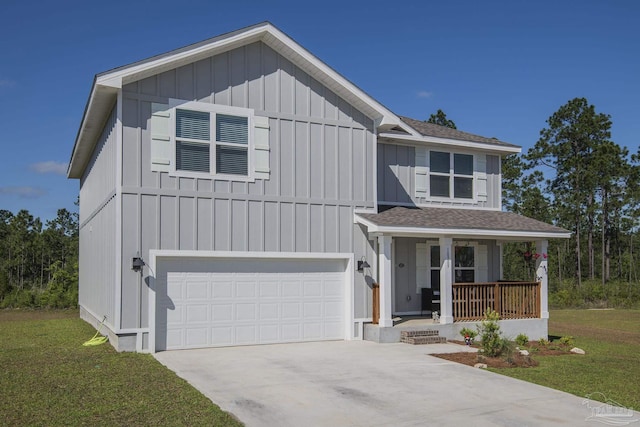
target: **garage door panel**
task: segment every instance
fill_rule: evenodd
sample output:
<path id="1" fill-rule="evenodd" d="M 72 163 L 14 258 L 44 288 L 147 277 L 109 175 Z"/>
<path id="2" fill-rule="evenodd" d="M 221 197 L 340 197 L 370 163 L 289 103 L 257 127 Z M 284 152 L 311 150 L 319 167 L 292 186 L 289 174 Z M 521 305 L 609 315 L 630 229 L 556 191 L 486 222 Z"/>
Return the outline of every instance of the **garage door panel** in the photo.
<path id="1" fill-rule="evenodd" d="M 217 299 L 220 298 L 233 298 L 233 282 L 231 278 L 227 279 L 223 278 L 220 278 L 211 284 L 212 289 L 213 289 L 212 293 L 212 297 Z"/>
<path id="2" fill-rule="evenodd" d="M 206 280 L 193 281 L 188 277 L 184 286 L 186 286 L 186 299 L 191 300 L 205 300 L 205 301 L 209 299 L 209 282 Z"/>
<path id="3" fill-rule="evenodd" d="M 287 320 L 296 319 L 301 319 L 301 308 L 302 304 L 297 302 L 282 302 L 282 318 Z"/>
<path id="4" fill-rule="evenodd" d="M 212 314 L 212 322 L 231 322 L 233 319 L 233 305 L 230 303 L 216 303 L 211 306 Z"/>
<path id="5" fill-rule="evenodd" d="M 208 323 L 209 319 L 208 312 L 209 314 L 209 304 L 190 304 L 186 306 L 186 323 L 192 324 L 201 323 Z"/>
<path id="6" fill-rule="evenodd" d="M 210 272 L 205 272 L 205 267 L 187 263 L 189 267 L 196 267 L 196 272 L 167 272 L 166 296 L 158 295 L 158 320 L 165 323 L 157 326 L 157 332 L 164 336 L 157 338 L 158 345 L 171 349 L 242 345 L 342 339 L 345 331 L 344 313 L 345 273 L 338 265 L 344 265 L 341 261 L 307 262 L 301 271 L 295 271 L 295 262 L 276 262 L 272 265 L 263 266 L 270 261 L 254 262 L 257 267 L 252 273 L 251 264 L 233 261 L 232 266 L 238 266 L 240 272 L 216 271 L 225 268 L 213 261 Z M 317 271 L 311 271 L 314 265 L 322 267 Z"/>
<path id="7" fill-rule="evenodd" d="M 291 324 L 281 324 L 281 336 L 283 342 L 294 342 L 302 340 L 302 325 L 298 323 Z"/>
<path id="8" fill-rule="evenodd" d="M 281 282 L 282 294 L 282 298 L 296 298 L 302 296 L 302 285 L 301 281 L 284 280 Z"/>
<path id="9" fill-rule="evenodd" d="M 261 321 L 272 320 L 278 320 L 280 317 L 279 303 L 275 302 L 273 303 L 264 303 L 260 304 L 259 309 L 259 318 Z"/>
<path id="10" fill-rule="evenodd" d="M 208 346 L 208 327 L 204 326 L 200 328 L 191 327 L 191 328 L 185 330 L 185 342 L 184 344 L 186 348 L 195 348 L 204 347 Z"/>
<path id="11" fill-rule="evenodd" d="M 243 326 L 239 325 L 235 325 L 235 338 L 236 344 L 255 344 L 258 342 L 257 337 L 257 325 L 247 325 Z"/>
<path id="12" fill-rule="evenodd" d="M 218 327 L 211 327 L 211 344 L 214 346 L 226 346 L 233 345 L 233 333 L 234 335 L 233 327 L 229 326 L 222 326 Z"/>

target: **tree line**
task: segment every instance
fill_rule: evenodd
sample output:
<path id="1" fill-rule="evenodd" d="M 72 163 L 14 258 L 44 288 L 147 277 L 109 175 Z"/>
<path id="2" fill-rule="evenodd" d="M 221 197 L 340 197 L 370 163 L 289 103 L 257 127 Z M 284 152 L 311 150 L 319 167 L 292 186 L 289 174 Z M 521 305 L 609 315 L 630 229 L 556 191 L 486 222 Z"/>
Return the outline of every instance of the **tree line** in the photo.
<path id="1" fill-rule="evenodd" d="M 26 210 L 21 210 L 15 214 L 7 210 L 0 210 L 0 308 L 15 307 L 46 307 L 55 308 L 78 307 L 78 215 L 65 209 L 59 209 L 55 218 L 44 223 L 39 218 L 32 215 Z"/>
<path id="2" fill-rule="evenodd" d="M 640 302 L 640 288 L 636 261 L 640 239 L 637 217 L 640 210 L 640 151 L 630 154 L 628 148 L 618 145 L 611 137 L 612 120 L 610 115 L 600 112 L 584 98 L 574 98 L 563 105 L 548 118 L 535 144 L 523 154 L 505 156 L 502 161 L 503 209 L 559 226 L 572 232 L 571 239 L 550 240 L 547 256 L 549 266 L 550 302 L 558 306 L 607 304 L 612 305 L 638 306 Z M 539 256 L 532 241 L 505 244 L 503 268 L 505 278 L 517 280 L 531 280 L 534 276 L 535 256 Z M 455 128 L 455 124 L 439 109 L 426 121 Z"/>

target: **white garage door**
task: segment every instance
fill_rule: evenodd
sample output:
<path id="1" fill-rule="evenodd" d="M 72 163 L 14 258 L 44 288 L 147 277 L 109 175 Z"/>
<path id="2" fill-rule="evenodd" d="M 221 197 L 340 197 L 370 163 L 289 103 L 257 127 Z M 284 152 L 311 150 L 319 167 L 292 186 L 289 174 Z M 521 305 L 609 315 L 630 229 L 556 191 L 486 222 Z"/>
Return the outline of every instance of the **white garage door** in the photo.
<path id="1" fill-rule="evenodd" d="M 180 349 L 293 342 L 343 339 L 345 334 L 344 307 L 345 277 L 343 262 L 337 261 L 304 262 L 268 261 L 243 261 L 212 262 L 213 269 L 222 271 L 166 271 L 166 296 L 159 300 L 160 312 L 167 314 L 158 327 L 158 349 Z"/>

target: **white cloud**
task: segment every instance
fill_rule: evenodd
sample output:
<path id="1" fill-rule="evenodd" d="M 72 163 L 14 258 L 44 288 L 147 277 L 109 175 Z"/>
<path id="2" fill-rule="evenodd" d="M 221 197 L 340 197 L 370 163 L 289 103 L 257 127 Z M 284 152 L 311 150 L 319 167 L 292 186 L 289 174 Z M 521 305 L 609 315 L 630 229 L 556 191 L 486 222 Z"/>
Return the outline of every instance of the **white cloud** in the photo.
<path id="1" fill-rule="evenodd" d="M 6 186 L 4 187 L 0 187 L 0 195 L 14 195 L 20 198 L 33 199 L 38 198 L 47 194 L 45 190 L 37 187 L 23 186 Z"/>
<path id="2" fill-rule="evenodd" d="M 434 95 L 432 94 L 434 93 L 427 91 L 422 90 L 417 92 L 417 97 L 420 98 L 430 98 Z"/>
<path id="3" fill-rule="evenodd" d="M 46 161 L 32 164 L 29 166 L 30 170 L 34 171 L 41 174 L 52 173 L 54 174 L 66 176 L 67 168 L 67 163 L 58 162 L 54 161 Z"/>

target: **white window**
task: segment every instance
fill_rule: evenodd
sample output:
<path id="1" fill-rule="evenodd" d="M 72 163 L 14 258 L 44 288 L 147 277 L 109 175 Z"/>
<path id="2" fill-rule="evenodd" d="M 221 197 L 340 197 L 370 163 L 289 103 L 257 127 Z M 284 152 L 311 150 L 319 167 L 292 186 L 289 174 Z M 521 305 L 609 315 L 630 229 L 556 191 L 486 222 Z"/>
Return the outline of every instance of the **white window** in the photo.
<path id="1" fill-rule="evenodd" d="M 249 129 L 250 117 L 248 113 L 241 113 L 229 114 L 213 111 L 198 110 L 181 106 L 175 109 L 175 170 L 185 172 L 245 176 L 249 176 L 250 152 L 250 134 Z"/>
<path id="2" fill-rule="evenodd" d="M 473 155 L 434 151 L 430 151 L 429 160 L 429 188 L 431 197 L 437 197 L 461 199 L 473 199 L 473 184 L 474 162 Z"/>

